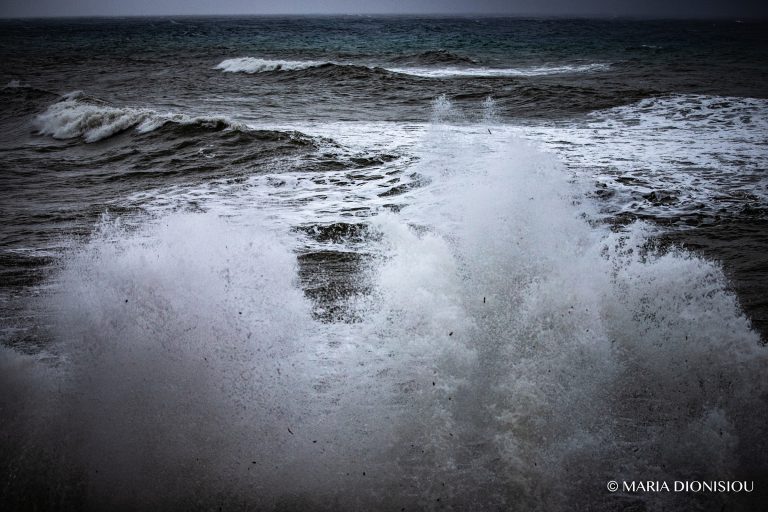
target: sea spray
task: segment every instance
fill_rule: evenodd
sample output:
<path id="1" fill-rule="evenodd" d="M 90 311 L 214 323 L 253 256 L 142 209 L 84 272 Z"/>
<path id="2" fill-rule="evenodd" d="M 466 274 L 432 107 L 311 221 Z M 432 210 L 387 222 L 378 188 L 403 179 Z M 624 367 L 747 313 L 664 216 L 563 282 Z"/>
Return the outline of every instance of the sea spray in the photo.
<path id="1" fill-rule="evenodd" d="M 446 385 L 423 406 L 422 417 L 434 419 L 415 437 L 434 444 L 435 456 L 493 504 L 517 502 L 524 509 L 564 509 L 575 503 L 612 508 L 622 499 L 603 492 L 601 482 L 616 474 L 641 474 L 650 468 L 668 478 L 697 475 L 713 478 L 732 476 L 735 467 L 762 467 L 744 446 L 760 445 L 764 430 L 753 411 L 765 411 L 764 384 L 757 376 L 766 363 L 766 352 L 741 311 L 719 266 L 678 249 L 662 253 L 652 250 L 649 229 L 639 223 L 618 234 L 592 226 L 582 218 L 594 213 L 582 202 L 559 163 L 526 144 L 509 140 L 492 152 L 477 152 L 489 134 L 468 136 L 461 128 L 434 131 L 418 170 L 435 184 L 401 212 L 402 221 L 423 228 L 393 227 L 391 216 L 377 221 L 390 244 L 390 257 L 379 271 L 381 303 L 393 330 L 386 335 L 439 348 L 462 347 L 452 358 L 436 357 L 434 371 Z M 688 496 L 641 496 L 650 505 L 683 510 L 691 505 Z M 492 472 L 490 482 L 482 471 L 461 472 L 461 459 Z M 468 491 L 456 503 L 466 504 L 482 499 Z M 452 110 L 444 98 L 435 102 L 440 113 Z M 707 499 L 730 503 L 728 495 Z"/>
<path id="2" fill-rule="evenodd" d="M 350 301 L 356 322 L 339 323 L 316 321 L 298 286 L 289 233 L 267 232 L 259 215 L 171 214 L 127 230 L 106 219 L 91 239 L 67 258 L 52 286 L 56 365 L 4 352 L 4 379 L 32 401 L 24 414 L 15 414 L 13 432 L 38 452 L 33 460 L 15 455 L 16 473 L 34 489 L 36 469 L 56 462 L 43 477 L 59 484 L 51 499 L 68 499 L 85 509 L 109 506 L 202 509 L 216 506 L 331 509 L 417 508 L 563 510 L 575 507 L 610 510 L 642 501 L 650 508 L 689 509 L 691 497 L 680 495 L 623 496 L 605 491 L 605 481 L 639 478 L 662 480 L 723 480 L 745 466 L 759 474 L 765 463 L 749 452 L 764 436 L 763 370 L 766 357 L 717 265 L 680 250 L 654 252 L 650 228 L 639 223 L 617 232 L 589 224 L 595 213 L 580 187 L 554 158 L 533 146 L 471 124 L 432 126 L 413 150 L 421 185 L 410 190 L 402 210 L 370 218 L 375 236 L 358 244 L 371 255 L 363 276 L 369 290 Z M 729 496 L 699 495 L 702 504 L 739 505 Z M 456 110 L 446 98 L 437 106 L 444 111 Z M 38 419 L 30 437 L 18 433 Z"/>
<path id="3" fill-rule="evenodd" d="M 494 124 L 498 123 L 500 119 L 499 114 L 497 103 L 491 96 L 487 96 L 482 105 L 482 121 L 486 124 Z"/>
<path id="4" fill-rule="evenodd" d="M 81 475 L 86 489 L 79 497 L 91 506 L 161 507 L 209 501 L 220 492 L 236 493 L 240 473 L 281 446 L 280 438 L 269 438 L 267 432 L 285 432 L 295 414 L 290 403 L 276 398 L 289 383 L 290 371 L 282 379 L 277 370 L 296 350 L 296 334 L 309 317 L 303 294 L 295 287 L 295 258 L 272 236 L 259 231 L 238 229 L 211 215 L 175 215 L 147 225 L 134 234 L 105 219 L 90 242 L 69 257 L 56 281 L 58 290 L 50 299 L 57 318 L 53 327 L 58 351 L 66 360 L 59 382 L 59 402 L 53 410 L 44 411 L 45 401 L 35 401 L 46 423 L 38 449 L 64 457 L 66 471 Z"/>
<path id="5" fill-rule="evenodd" d="M 431 120 L 434 126 L 438 126 L 448 122 L 454 122 L 462 118 L 461 111 L 454 108 L 452 103 L 445 94 L 443 94 L 432 100 Z"/>

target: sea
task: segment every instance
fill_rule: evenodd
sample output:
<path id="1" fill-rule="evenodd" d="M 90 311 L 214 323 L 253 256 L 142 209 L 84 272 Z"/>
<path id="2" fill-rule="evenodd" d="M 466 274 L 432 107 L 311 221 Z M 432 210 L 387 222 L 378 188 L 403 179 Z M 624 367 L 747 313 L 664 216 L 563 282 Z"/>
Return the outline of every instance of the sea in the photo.
<path id="1" fill-rule="evenodd" d="M 0 505 L 3 510 L 550 511 L 762 510 L 768 499 L 768 23 L 745 20 L 670 20 L 328 16 L 0 19 Z"/>

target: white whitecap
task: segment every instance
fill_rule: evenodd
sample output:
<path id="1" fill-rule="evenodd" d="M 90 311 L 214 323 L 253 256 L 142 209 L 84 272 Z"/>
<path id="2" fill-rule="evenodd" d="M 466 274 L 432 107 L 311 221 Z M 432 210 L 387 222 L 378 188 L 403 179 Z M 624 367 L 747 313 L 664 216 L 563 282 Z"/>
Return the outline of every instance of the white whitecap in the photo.
<path id="1" fill-rule="evenodd" d="M 391 72 L 430 78 L 467 77 L 506 77 L 529 76 L 540 76 L 560 74 L 579 73 L 604 71 L 610 69 L 610 64 L 600 63 L 577 65 L 546 66 L 511 68 L 467 67 L 447 67 L 443 68 L 417 67 L 387 68 Z"/>
<path id="2" fill-rule="evenodd" d="M 105 139 L 123 131 L 133 128 L 137 133 L 147 133 L 155 130 L 170 122 L 185 125 L 208 122 L 223 122 L 231 129 L 246 130 L 246 126 L 221 116 L 190 116 L 182 113 L 160 112 L 148 108 L 130 107 L 116 107 L 97 101 L 89 100 L 80 90 L 64 95 L 60 101 L 51 105 L 33 120 L 33 124 L 41 135 L 48 135 L 58 139 L 70 139 L 80 137 L 86 142 L 90 143 Z"/>
<path id="3" fill-rule="evenodd" d="M 239 58 L 227 59 L 218 64 L 214 69 L 235 73 L 240 72 L 252 74 L 256 73 L 272 71 L 288 71 L 299 70 L 328 64 L 328 62 L 318 61 L 275 60 L 250 57 L 241 57 Z"/>

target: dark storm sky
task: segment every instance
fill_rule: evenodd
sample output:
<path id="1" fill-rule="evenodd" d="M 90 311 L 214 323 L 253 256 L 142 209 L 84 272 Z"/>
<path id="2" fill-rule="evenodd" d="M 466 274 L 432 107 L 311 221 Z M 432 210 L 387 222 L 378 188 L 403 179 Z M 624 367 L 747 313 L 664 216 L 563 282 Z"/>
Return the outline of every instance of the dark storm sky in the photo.
<path id="1" fill-rule="evenodd" d="M 768 0 L 474 0 L 282 0 L 278 1 L 260 0 L 0 0 L 0 17 L 74 16 L 93 15 L 159 15 L 202 14 L 420 14 L 431 13 L 454 14 L 496 14 L 519 15 L 676 17 L 690 18 L 711 17 L 768 18 Z"/>

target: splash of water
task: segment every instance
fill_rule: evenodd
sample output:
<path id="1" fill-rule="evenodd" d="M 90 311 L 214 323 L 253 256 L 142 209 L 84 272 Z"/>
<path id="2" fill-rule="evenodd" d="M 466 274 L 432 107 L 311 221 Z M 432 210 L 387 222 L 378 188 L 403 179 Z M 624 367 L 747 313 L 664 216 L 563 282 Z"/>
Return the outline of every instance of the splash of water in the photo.
<path id="1" fill-rule="evenodd" d="M 456 509 L 489 509 L 513 506 L 528 510 L 564 510 L 577 506 L 609 511 L 642 500 L 647 507 L 686 510 L 691 496 L 657 495 L 631 497 L 606 494 L 603 485 L 608 479 L 722 479 L 765 470 L 759 447 L 764 445 L 765 353 L 717 265 L 681 251 L 653 252 L 646 227 L 638 225 L 620 234 L 593 227 L 587 221 L 594 213 L 554 159 L 523 143 L 491 137 L 475 126 L 452 125 L 425 133 L 415 171 L 426 178 L 399 214 L 380 215 L 371 222 L 378 233 L 365 248 L 376 255 L 364 276 L 372 292 L 353 301 L 358 323 L 324 324 L 312 319 L 309 305 L 296 284 L 296 260 L 282 237 L 263 230 L 264 218 L 225 220 L 215 214 L 176 214 L 150 221 L 134 232 L 106 220 L 89 242 L 68 258 L 57 278 L 52 296 L 55 366 L 2 349 L 3 387 L 14 391 L 4 429 L 22 448 L 7 448 L 9 467 L 24 493 L 52 480 L 59 484 L 40 499 L 42 504 L 71 501 L 74 507 L 181 508 L 237 507 L 340 509 L 447 506 Z M 738 506 L 737 496 L 694 496 L 704 506 Z M 435 101 L 436 117 L 443 119 L 453 109 L 445 96 Z"/>
<path id="2" fill-rule="evenodd" d="M 499 122 L 499 113 L 497 104 L 495 100 L 489 95 L 482 103 L 483 117 L 483 122 L 486 124 L 495 124 Z"/>

